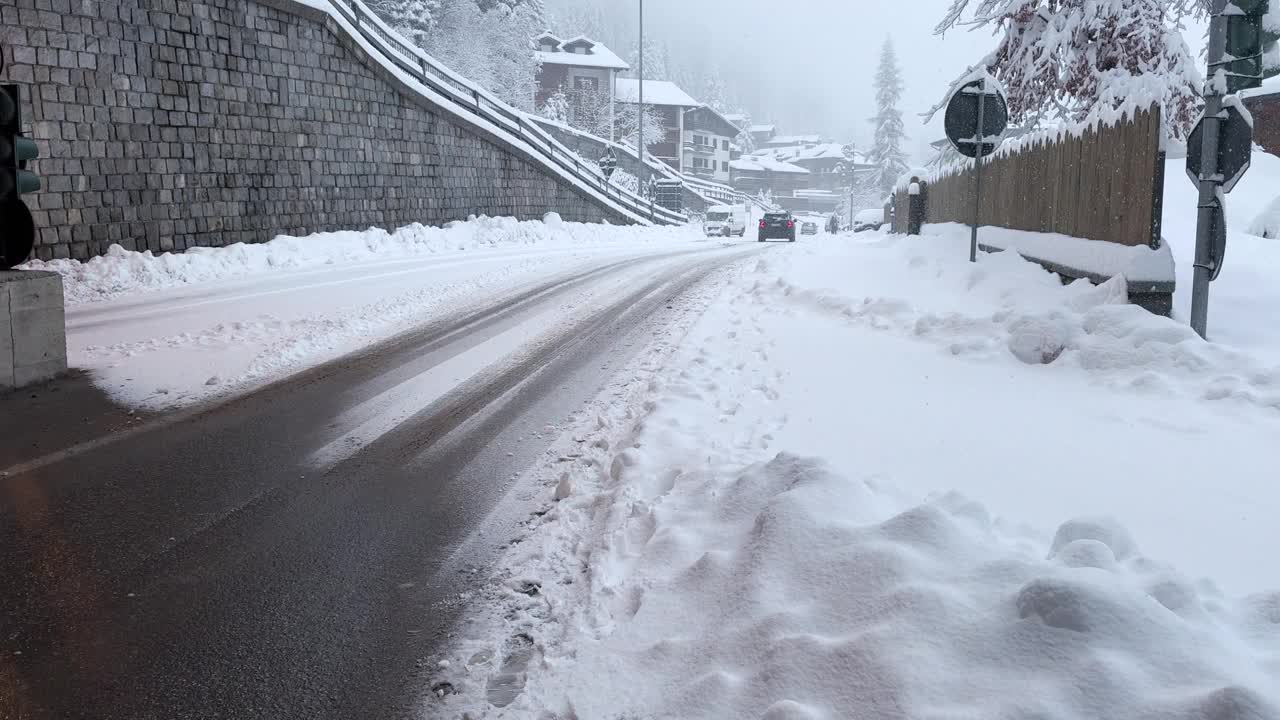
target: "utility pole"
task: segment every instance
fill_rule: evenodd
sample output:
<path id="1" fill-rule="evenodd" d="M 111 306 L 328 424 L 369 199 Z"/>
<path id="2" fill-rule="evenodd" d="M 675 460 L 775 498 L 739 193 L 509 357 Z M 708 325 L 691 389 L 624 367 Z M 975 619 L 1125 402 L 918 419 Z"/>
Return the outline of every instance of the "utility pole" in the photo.
<path id="1" fill-rule="evenodd" d="M 641 190 L 645 187 L 648 173 L 645 158 L 644 127 L 644 34 L 643 9 L 645 0 L 639 0 L 639 49 L 638 53 L 639 61 L 638 81 L 637 146 L 640 173 L 638 179 Z"/>
<path id="2" fill-rule="evenodd" d="M 1223 95 L 1227 88 L 1223 65 L 1227 38 L 1227 28 L 1224 13 L 1228 0 L 1213 0 L 1207 55 L 1207 74 L 1204 92 L 1203 139 L 1201 151 L 1201 171 L 1198 181 L 1199 188 L 1196 241 L 1190 322 L 1193 329 L 1203 338 L 1207 337 L 1208 294 L 1214 260 L 1211 235 L 1215 220 L 1223 210 L 1218 190 L 1222 180 L 1218 169 L 1219 147 Z"/>

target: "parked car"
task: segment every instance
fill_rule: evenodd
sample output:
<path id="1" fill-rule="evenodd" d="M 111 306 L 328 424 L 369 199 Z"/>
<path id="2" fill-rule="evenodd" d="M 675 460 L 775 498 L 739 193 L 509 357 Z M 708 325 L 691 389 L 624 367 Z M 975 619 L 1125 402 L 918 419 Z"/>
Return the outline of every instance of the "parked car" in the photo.
<path id="1" fill-rule="evenodd" d="M 741 237 L 745 234 L 747 219 L 746 208 L 742 206 L 717 205 L 707 208 L 704 220 L 704 233 L 708 236 L 720 236 L 727 237 L 733 235 Z"/>
<path id="2" fill-rule="evenodd" d="M 818 226 L 816 222 L 810 221 L 804 221 L 801 226 L 801 235 L 816 235 L 818 232 Z"/>
<path id="3" fill-rule="evenodd" d="M 793 243 L 796 238 L 795 220 L 789 211 L 779 211 L 777 212 L 767 212 L 759 222 L 758 242 L 764 242 L 768 239 L 785 239 Z"/>
<path id="4" fill-rule="evenodd" d="M 884 225 L 884 213 L 882 209 L 866 209 L 860 211 L 854 216 L 853 227 L 854 232 L 861 232 L 867 230 L 878 230 Z"/>

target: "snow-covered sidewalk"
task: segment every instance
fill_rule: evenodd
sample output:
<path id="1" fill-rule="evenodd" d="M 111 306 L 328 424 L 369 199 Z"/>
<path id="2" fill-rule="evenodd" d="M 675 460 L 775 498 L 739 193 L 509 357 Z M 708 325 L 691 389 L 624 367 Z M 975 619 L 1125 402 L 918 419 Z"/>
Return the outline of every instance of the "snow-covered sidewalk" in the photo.
<path id="1" fill-rule="evenodd" d="M 430 320 L 450 316 L 517 285 L 615 259 L 707 243 L 693 228 L 651 228 L 565 223 L 552 214 L 545 222 L 518 222 L 510 218 L 480 218 L 439 228 L 411 225 L 392 232 L 377 229 L 277 238 L 264 244 L 192 249 L 185 253 L 156 255 L 113 249 L 108 255 L 88 261 L 33 262 L 29 267 L 61 272 L 66 289 L 69 363 L 85 371 L 117 401 L 129 406 L 155 409 L 183 405 L 243 391 L 378 342 Z"/>
<path id="2" fill-rule="evenodd" d="M 541 484 L 547 506 L 508 553 L 490 592 L 477 599 L 455 645 L 440 661 L 426 717 L 844 718 L 848 717 L 1267 718 L 1280 716 L 1280 576 L 1271 551 L 1280 544 L 1274 442 L 1280 429 L 1280 370 L 1264 353 L 1202 342 L 1182 324 L 1124 304 L 1121 284 L 1068 286 L 1009 252 L 967 263 L 967 247 L 944 236 L 825 236 L 779 248 L 725 280 L 717 299 L 664 368 L 640 367 L 584 421 L 569 430 L 528 482 Z"/>

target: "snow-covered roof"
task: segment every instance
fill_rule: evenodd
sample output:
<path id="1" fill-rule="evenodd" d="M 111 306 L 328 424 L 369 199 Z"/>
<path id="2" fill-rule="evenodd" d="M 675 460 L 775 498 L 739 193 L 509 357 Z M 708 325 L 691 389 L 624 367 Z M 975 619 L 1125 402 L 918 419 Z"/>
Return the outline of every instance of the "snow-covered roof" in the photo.
<path id="1" fill-rule="evenodd" d="M 759 149 L 749 154 L 748 157 L 760 157 L 771 158 L 785 162 L 792 162 L 812 160 L 839 159 L 844 159 L 843 146 L 838 143 L 825 143 L 814 146 L 795 145 L 782 147 L 767 147 Z M 862 157 L 855 153 L 855 157 Z"/>
<path id="2" fill-rule="evenodd" d="M 559 41 L 555 51 L 536 50 L 534 55 L 541 63 L 583 67 L 590 67 L 621 70 L 629 70 L 630 66 L 606 46 L 582 35 L 563 41 L 547 32 L 535 39 L 535 44 L 544 39 Z M 562 48 L 572 45 L 584 45 L 589 49 L 586 54 L 566 51 Z"/>
<path id="3" fill-rule="evenodd" d="M 742 113 L 727 113 L 722 115 L 723 117 L 738 128 L 742 128 L 747 120 L 746 114 Z"/>
<path id="4" fill-rule="evenodd" d="M 702 105 L 671 81 L 644 80 L 644 102 L 648 105 L 659 105 L 689 107 L 696 107 Z M 616 83 L 615 97 L 618 101 L 623 102 L 635 103 L 639 101 L 639 80 L 635 78 L 619 78 Z"/>
<path id="5" fill-rule="evenodd" d="M 1242 91 L 1238 94 L 1243 98 L 1256 97 L 1270 95 L 1280 94 L 1280 75 L 1263 80 L 1261 86 L 1257 88 L 1253 88 Z"/>
<path id="6" fill-rule="evenodd" d="M 770 124 L 755 124 L 748 127 L 748 132 L 753 133 L 767 133 L 776 131 L 776 125 Z"/>
<path id="7" fill-rule="evenodd" d="M 692 126 L 694 130 L 703 130 L 731 138 L 737 135 L 739 128 L 726 117 L 707 104 L 686 111 L 686 130 Z M 646 102 L 648 102 L 648 90 L 646 86 Z M 692 122 L 689 118 L 691 115 L 694 119 Z"/>
<path id="8" fill-rule="evenodd" d="M 768 172 L 798 174 L 809 174 L 808 170 L 799 166 L 767 156 L 746 156 L 730 162 L 731 169 L 752 172 Z"/>
<path id="9" fill-rule="evenodd" d="M 774 146 L 811 145 L 817 144 L 822 142 L 822 137 L 817 134 L 811 134 L 809 135 L 802 135 L 776 136 L 767 141 L 767 145 Z"/>
<path id="10" fill-rule="evenodd" d="M 823 143 L 802 150 L 797 157 L 797 159 L 804 160 L 844 159 L 844 153 L 843 146 L 838 143 Z"/>

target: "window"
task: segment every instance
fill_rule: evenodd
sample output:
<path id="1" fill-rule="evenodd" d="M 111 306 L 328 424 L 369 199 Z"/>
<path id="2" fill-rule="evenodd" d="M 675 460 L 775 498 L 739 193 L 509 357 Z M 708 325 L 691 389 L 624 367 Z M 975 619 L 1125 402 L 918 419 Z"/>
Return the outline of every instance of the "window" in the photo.
<path id="1" fill-rule="evenodd" d="M 727 151 L 729 151 L 730 147 L 729 146 L 729 140 L 727 139 L 722 139 L 722 150 Z"/>
<path id="2" fill-rule="evenodd" d="M 703 136 L 694 134 L 694 145 L 706 145 L 706 138 Z"/>
<path id="3" fill-rule="evenodd" d="M 575 76 L 574 79 L 574 90 L 584 90 L 597 91 L 599 88 L 599 81 L 597 77 Z"/>
<path id="4" fill-rule="evenodd" d="M 729 162 L 727 161 L 722 161 L 721 164 L 721 171 L 724 172 L 728 172 L 729 170 Z"/>

